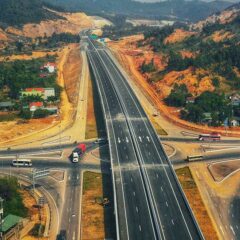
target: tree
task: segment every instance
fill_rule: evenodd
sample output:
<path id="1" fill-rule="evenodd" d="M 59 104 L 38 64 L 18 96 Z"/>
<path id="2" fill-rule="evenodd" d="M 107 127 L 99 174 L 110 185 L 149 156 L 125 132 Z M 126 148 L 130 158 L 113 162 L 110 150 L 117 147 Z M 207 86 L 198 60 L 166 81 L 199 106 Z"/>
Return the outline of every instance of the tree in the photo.
<path id="1" fill-rule="evenodd" d="M 214 87 L 218 88 L 220 86 L 220 82 L 218 77 L 215 77 L 212 79 L 212 83 Z"/>
<path id="2" fill-rule="evenodd" d="M 17 41 L 16 44 L 17 49 L 20 53 L 21 52 L 24 45 L 23 44 L 21 41 Z"/>
<path id="3" fill-rule="evenodd" d="M 38 109 L 34 112 L 33 117 L 34 118 L 44 118 L 49 115 L 49 111 L 44 109 Z"/>
<path id="4" fill-rule="evenodd" d="M 165 99 L 166 104 L 170 106 L 181 107 L 185 106 L 186 102 L 186 98 L 190 95 L 187 88 L 185 84 L 180 84 L 182 85 L 175 84 L 168 97 L 166 98 Z"/>
<path id="5" fill-rule="evenodd" d="M 25 109 L 21 111 L 19 115 L 20 115 L 21 118 L 26 119 L 31 119 L 32 114 L 30 110 L 29 109 Z"/>
<path id="6" fill-rule="evenodd" d="M 201 122 L 203 118 L 203 113 L 204 113 L 201 107 L 198 106 L 194 104 L 191 104 L 187 105 L 187 106 L 186 110 L 181 111 L 181 117 L 184 119 L 194 122 Z"/>

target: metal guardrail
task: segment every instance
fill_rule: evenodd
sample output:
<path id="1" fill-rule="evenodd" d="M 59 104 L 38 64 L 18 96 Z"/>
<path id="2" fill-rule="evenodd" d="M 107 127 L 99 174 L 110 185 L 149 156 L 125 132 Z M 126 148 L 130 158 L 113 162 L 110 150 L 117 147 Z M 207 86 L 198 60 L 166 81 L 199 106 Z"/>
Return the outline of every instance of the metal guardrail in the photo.
<path id="1" fill-rule="evenodd" d="M 107 131 L 108 138 L 109 140 L 109 144 L 111 163 L 111 169 L 113 181 L 113 191 L 114 199 L 115 213 L 116 229 L 117 239 L 120 239 L 120 232 L 118 218 L 118 210 L 116 188 L 114 173 L 114 171 L 112 159 L 113 153 L 112 155 L 111 145 L 111 141 L 109 127 L 107 123 L 105 122 L 106 127 Z M 98 87 L 98 91 L 100 96 L 101 106 L 105 116 L 107 117 L 107 116 L 104 103 L 103 100 L 103 98 L 98 81 L 96 81 L 96 83 Z M 92 63 L 92 62 L 91 58 L 88 52 L 87 55 L 87 56 L 90 63 Z M 90 67 L 94 72 L 94 70 L 90 65 Z"/>
<path id="2" fill-rule="evenodd" d="M 198 231 L 199 235 L 203 240 L 205 239 L 200 228 L 198 223 L 197 222 L 190 206 L 186 196 L 180 184 L 176 174 L 170 161 L 165 151 L 159 138 L 157 138 L 161 147 L 162 151 L 163 152 L 166 159 L 169 165 L 174 178 L 175 178 L 175 182 L 176 182 L 179 189 L 183 197 L 185 204 L 187 208 L 188 209 L 193 221 L 195 226 Z M 150 120 L 146 113 L 145 112 L 145 116 L 148 120 L 154 131 L 156 135 L 157 136 L 158 136 L 157 133 Z M 127 82 L 125 83 L 129 85 Z M 116 65 L 115 62 L 114 64 Z"/>

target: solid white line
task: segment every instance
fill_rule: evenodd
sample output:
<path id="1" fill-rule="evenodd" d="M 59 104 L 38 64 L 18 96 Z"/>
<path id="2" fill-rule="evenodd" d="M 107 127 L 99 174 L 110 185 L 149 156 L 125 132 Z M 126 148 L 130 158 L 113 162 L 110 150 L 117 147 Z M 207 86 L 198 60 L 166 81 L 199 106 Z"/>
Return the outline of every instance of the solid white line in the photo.
<path id="1" fill-rule="evenodd" d="M 170 180 L 167 172 L 165 168 L 164 167 L 164 171 L 169 183 L 171 189 L 174 197 L 178 206 L 178 210 L 179 209 L 186 227 L 188 233 L 191 239 L 193 239 L 187 223 L 184 215 L 181 208 L 178 200 L 174 191 L 172 184 Z M 130 97 L 131 97 L 134 104 L 135 104 L 136 108 L 137 109 L 140 116 L 145 118 L 147 116 L 142 116 L 142 114 L 138 106 L 138 105 L 133 97 L 130 92 L 126 82 L 116 68 L 112 62 L 113 61 L 109 61 L 114 68 L 115 68 L 116 72 L 119 76 L 122 81 L 123 84 L 128 92 Z M 163 163 L 162 159 L 159 153 L 155 143 L 153 140 L 153 138 L 147 126 L 145 121 L 143 121 L 143 122 L 145 126 L 147 131 L 148 131 L 150 138 L 151 138 L 158 156 L 162 163 Z M 108 57 L 106 53 L 104 51 L 104 54 Z M 125 106 L 125 104 L 123 100 L 122 103 Z M 127 108 L 125 107 L 127 112 L 128 114 Z M 106 66 L 105 64 L 105 67 L 107 70 Z M 121 96 L 122 95 L 118 96 L 121 97 Z M 111 75 L 110 72 L 109 74 Z M 131 118 L 130 121 L 131 123 Z M 158 137 L 157 138 L 158 140 Z"/>
<path id="2" fill-rule="evenodd" d="M 99 53 L 98 52 L 99 58 L 105 67 L 106 71 L 108 72 L 108 76 L 110 84 L 112 84 L 115 91 L 118 92 L 117 88 L 115 87 L 114 87 L 114 83 L 110 80 L 113 79 L 113 78 L 111 74 L 106 66 Z M 166 239 L 165 235 L 164 234 L 163 227 L 161 223 L 161 219 L 158 211 L 153 211 L 153 214 L 156 214 L 157 212 L 158 218 L 160 221 L 160 227 L 162 231 L 158 230 L 158 232 L 160 236 L 163 235 L 163 238 Z M 126 108 L 124 102 L 122 103 L 121 104 L 120 99 L 117 98 L 117 100 L 119 103 L 123 108 Z M 152 203 L 155 207 L 156 209 L 156 201 L 154 198 L 150 198 L 151 202 L 155 202 L 153 203 Z M 145 168 L 142 168 L 144 171 L 144 174 L 146 174 L 148 181 L 150 182 L 148 175 L 148 174 L 145 173 L 145 170 L 146 172 Z M 153 191 L 151 185 L 147 186 L 147 187 L 151 189 L 151 195 Z M 136 140 L 137 138 L 137 137 L 134 130 L 132 132 L 135 137 Z M 128 111 L 125 109 L 125 112 L 128 116 Z M 130 126 L 130 128 L 132 124 L 130 120 L 129 122 Z M 139 147 L 138 142 L 136 146 L 138 149 Z M 141 156 L 141 151 L 138 150 L 138 151 L 140 154 Z M 156 227 L 159 228 L 159 226 L 157 223 Z M 141 158 L 138 160 L 142 161 Z M 119 93 L 117 93 L 118 95 L 119 96 L 120 96 Z M 133 140 L 134 142 L 134 137 Z"/>
<path id="3" fill-rule="evenodd" d="M 123 183 L 121 169 L 120 171 L 120 175 L 123 197 L 123 201 L 125 215 L 126 225 L 127 237 L 129 240 L 129 235 L 127 218 L 125 202 L 125 196 L 123 187 Z M 109 112 L 109 116 L 112 128 L 116 151 L 117 155 L 118 165 L 120 166 L 118 153 L 116 141 L 116 137 L 115 135 L 111 117 L 109 105 L 108 105 L 106 96 L 104 91 L 103 91 L 105 98 L 106 103 L 107 103 L 107 107 Z M 120 231 L 119 233 L 118 215 L 117 206 L 116 191 L 114 191 L 115 193 L 114 195 L 116 207 L 115 210 L 117 214 L 116 213 L 116 218 L 117 238 L 117 239 L 121 238 L 119 237 Z M 99 87 L 99 92 L 101 96 L 101 102 L 102 104 L 105 117 L 107 118 L 108 114 L 107 116 L 105 109 L 105 106 L 103 102 L 103 97 Z M 93 66 L 92 68 L 97 78 L 98 75 L 99 79 L 101 79 L 101 78 L 98 73 L 95 69 L 96 67 L 94 63 L 94 61 L 91 61 L 95 68 Z M 114 166 L 113 162 L 111 161 L 112 163 L 112 172 L 114 189 L 116 189 L 114 173 L 113 165 Z M 108 123 L 106 123 L 107 133 L 108 131 L 108 136 L 110 136 L 109 131 Z M 111 159 L 112 161 L 113 159 L 113 155 L 110 147 L 110 151 Z M 89 54 L 89 59 L 91 59 L 91 54 Z M 98 87 L 99 85 L 99 84 L 96 80 Z M 104 89 L 103 86 L 102 88 Z M 110 142 L 110 139 L 109 140 Z"/>
<path id="4" fill-rule="evenodd" d="M 140 177 L 141 180 L 143 185 L 145 185 L 143 183 L 143 179 Z M 146 196 L 146 194 L 145 189 L 143 188 L 145 196 Z M 147 203 L 148 209 L 149 213 L 150 211 L 148 204 Z M 141 177 L 141 175 L 140 170 L 139 168 L 139 173 Z M 150 217 L 152 225 L 153 226 L 152 220 Z M 99 54 L 98 51 L 97 54 Z M 105 94 L 105 93 L 103 90 L 104 94 Z M 111 81 L 110 78 L 109 80 Z M 118 100 L 118 99 L 117 98 L 117 100 Z M 121 104 L 120 105 L 121 107 Z M 113 132 L 114 134 L 114 131 Z M 118 158 L 118 160 L 119 160 L 119 159 Z M 121 174 L 121 171 L 120 172 Z M 147 198 L 148 197 L 146 197 L 146 198 Z M 155 233 L 154 234 L 155 236 Z M 155 237 L 156 239 L 156 236 Z"/>

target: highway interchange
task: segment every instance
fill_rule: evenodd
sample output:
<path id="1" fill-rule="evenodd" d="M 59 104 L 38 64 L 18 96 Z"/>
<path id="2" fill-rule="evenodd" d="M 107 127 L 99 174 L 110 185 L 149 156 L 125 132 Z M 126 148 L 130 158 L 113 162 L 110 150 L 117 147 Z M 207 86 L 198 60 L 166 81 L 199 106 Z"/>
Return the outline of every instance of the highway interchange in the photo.
<path id="1" fill-rule="evenodd" d="M 87 53 L 92 71 L 98 86 L 106 121 L 111 155 L 113 180 L 115 189 L 115 195 L 117 231 L 119 239 L 203 239 L 201 232 L 195 220 L 190 208 L 178 182 L 172 167 L 153 128 L 135 95 L 128 85 L 126 80 L 105 49 L 96 45 L 90 38 L 84 37 L 88 43 L 88 48 Z M 141 199 L 140 203 L 135 199 Z"/>
<path id="2" fill-rule="evenodd" d="M 204 239 L 179 185 L 172 166 L 166 155 L 156 134 L 144 111 L 115 61 L 107 49 L 95 43 L 85 35 L 83 39 L 86 47 L 84 49 L 87 53 L 92 75 L 98 86 L 105 117 L 111 158 L 111 167 L 115 196 L 115 210 L 117 234 L 118 239 L 197 239 Z M 66 234 L 67 239 L 75 240 L 80 238 L 81 198 L 81 179 L 83 170 L 109 171 L 109 163 L 102 162 L 100 166 L 84 163 L 73 165 L 68 161 L 63 161 L 59 159 L 52 160 L 51 159 L 34 158 L 34 168 L 39 169 L 45 168 L 62 169 L 66 171 L 66 188 L 64 196 L 60 199 L 58 191 L 59 186 L 55 183 L 50 184 L 48 179 L 39 180 L 38 183 L 46 188 L 50 193 L 61 212 L 58 226 L 54 231 Z M 7 156 L 0 161 L 0 165 L 3 171 L 9 171 L 12 155 L 27 154 L 63 149 L 74 148 L 75 144 L 63 144 L 59 147 L 55 146 L 28 149 L 8 149 L 1 151 L 1 156 Z M 210 161 L 230 158 L 235 159 L 239 157 L 239 150 L 228 153 L 207 154 L 203 160 Z M 164 137 L 166 142 L 195 142 L 194 138 L 184 138 Z M 178 157 L 182 155 L 177 152 L 173 159 L 173 164 L 183 164 L 185 160 Z M 239 140 L 226 140 L 221 143 L 239 144 Z M 89 151 L 97 146 L 91 142 L 87 144 Z M 20 168 L 16 172 L 21 173 Z"/>

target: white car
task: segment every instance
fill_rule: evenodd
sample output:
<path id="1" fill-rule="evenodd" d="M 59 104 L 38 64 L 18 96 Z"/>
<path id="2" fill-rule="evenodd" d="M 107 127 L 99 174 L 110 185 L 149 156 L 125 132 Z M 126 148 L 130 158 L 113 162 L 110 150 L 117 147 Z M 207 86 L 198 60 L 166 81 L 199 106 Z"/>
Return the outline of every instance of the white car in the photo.
<path id="1" fill-rule="evenodd" d="M 100 138 L 96 140 L 95 143 L 98 144 L 104 144 L 108 142 L 109 141 L 105 138 Z"/>
<path id="2" fill-rule="evenodd" d="M 73 152 L 72 158 L 72 162 L 75 163 L 79 162 L 79 156 L 77 152 Z"/>

